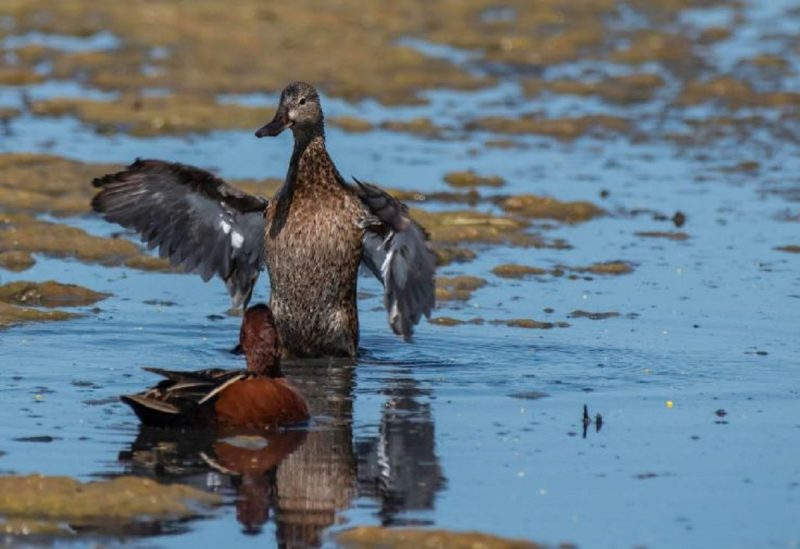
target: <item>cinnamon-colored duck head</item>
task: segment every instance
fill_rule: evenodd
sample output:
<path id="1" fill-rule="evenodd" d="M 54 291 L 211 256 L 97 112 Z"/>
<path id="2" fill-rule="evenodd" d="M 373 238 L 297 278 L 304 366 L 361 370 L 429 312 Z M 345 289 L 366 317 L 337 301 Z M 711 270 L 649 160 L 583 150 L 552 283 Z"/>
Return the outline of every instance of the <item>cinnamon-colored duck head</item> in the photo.
<path id="1" fill-rule="evenodd" d="M 172 427 L 219 425 L 225 427 L 264 428 L 286 426 L 303 423 L 309 419 L 308 404 L 296 388 L 282 376 L 280 368 L 280 346 L 272 312 L 266 305 L 260 304 L 246 310 L 240 333 L 240 343 L 247 360 L 247 370 L 210 369 L 186 372 L 149 368 L 145 369 L 167 378 L 151 388 L 138 394 L 122 396 L 121 400 L 130 406 L 145 425 Z"/>
<path id="2" fill-rule="evenodd" d="M 271 377 L 282 377 L 280 366 L 280 342 L 272 312 L 266 304 L 257 304 L 247 309 L 244 314 L 244 318 L 240 329 L 239 348 L 246 358 L 248 371 L 253 373 L 267 375 Z"/>

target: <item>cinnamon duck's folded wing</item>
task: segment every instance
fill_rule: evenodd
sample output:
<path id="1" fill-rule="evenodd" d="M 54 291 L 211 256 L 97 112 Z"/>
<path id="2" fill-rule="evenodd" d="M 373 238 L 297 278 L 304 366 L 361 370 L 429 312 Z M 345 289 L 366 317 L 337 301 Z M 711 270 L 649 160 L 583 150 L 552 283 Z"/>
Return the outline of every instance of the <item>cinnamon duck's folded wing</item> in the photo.
<path id="1" fill-rule="evenodd" d="M 215 421 L 215 400 L 225 389 L 238 381 L 252 376 L 247 371 L 212 369 L 190 372 L 173 371 L 154 368 L 144 368 L 165 378 L 155 386 L 141 393 L 121 396 L 121 400 L 132 408 L 143 424 L 151 426 L 172 427 L 210 424 Z"/>
<path id="2" fill-rule="evenodd" d="M 119 397 L 123 402 L 129 405 L 144 424 L 149 426 L 170 427 L 206 426 L 215 425 L 238 427 L 264 428 L 299 424 L 307 421 L 310 415 L 308 405 L 300 392 L 284 377 L 271 377 L 242 370 L 211 369 L 189 372 L 144 368 L 165 378 L 155 386 L 141 393 Z"/>

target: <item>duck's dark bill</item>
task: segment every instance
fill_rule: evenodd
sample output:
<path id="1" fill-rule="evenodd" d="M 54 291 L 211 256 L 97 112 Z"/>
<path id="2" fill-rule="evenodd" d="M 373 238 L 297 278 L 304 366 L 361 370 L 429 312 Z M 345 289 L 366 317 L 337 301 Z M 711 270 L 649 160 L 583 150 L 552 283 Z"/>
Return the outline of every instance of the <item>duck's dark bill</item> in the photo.
<path id="1" fill-rule="evenodd" d="M 283 109 L 279 109 L 276 113 L 272 121 L 256 131 L 255 135 L 259 138 L 266 136 L 276 136 L 278 135 L 287 128 L 291 126 L 292 122 L 289 120 L 288 113 Z"/>

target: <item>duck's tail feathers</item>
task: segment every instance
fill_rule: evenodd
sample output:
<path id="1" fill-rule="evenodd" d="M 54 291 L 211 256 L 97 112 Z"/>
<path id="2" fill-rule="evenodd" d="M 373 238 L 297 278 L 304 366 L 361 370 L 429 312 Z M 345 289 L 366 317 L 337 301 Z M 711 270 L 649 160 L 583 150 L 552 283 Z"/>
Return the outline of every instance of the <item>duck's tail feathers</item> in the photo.
<path id="1" fill-rule="evenodd" d="M 180 410 L 175 406 L 165 402 L 139 395 L 124 395 L 119 398 L 124 403 L 129 405 L 140 420 L 144 425 L 165 427 L 170 426 L 176 426 L 180 424 L 182 415 Z"/>

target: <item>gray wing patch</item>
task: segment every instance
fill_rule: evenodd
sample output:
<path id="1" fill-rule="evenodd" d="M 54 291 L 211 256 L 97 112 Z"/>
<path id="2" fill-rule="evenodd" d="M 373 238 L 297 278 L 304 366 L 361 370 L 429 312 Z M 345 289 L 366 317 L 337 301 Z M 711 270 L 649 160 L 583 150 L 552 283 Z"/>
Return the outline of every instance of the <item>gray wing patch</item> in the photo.
<path id="1" fill-rule="evenodd" d="M 92 208 L 107 220 L 136 231 L 151 249 L 157 248 L 160 256 L 189 272 L 197 272 L 206 282 L 215 275 L 224 281 L 235 305 L 246 305 L 250 298 L 254 284 L 264 266 L 264 212 L 267 206 L 267 200 L 240 191 L 206 171 L 194 167 L 154 160 L 138 160 L 125 170 L 96 179 L 92 184 L 102 190 L 92 199 Z"/>
<path id="2" fill-rule="evenodd" d="M 406 206 L 375 186 L 357 181 L 356 186 L 351 187 L 360 199 L 370 214 L 363 223 L 364 229 L 362 263 L 384 284 L 384 303 L 387 309 L 389 323 L 395 333 L 402 336 L 407 340 L 411 338 L 414 327 L 424 314 L 428 318 L 435 304 L 435 257 L 428 244 L 428 238 L 421 226 L 411 219 Z"/>

